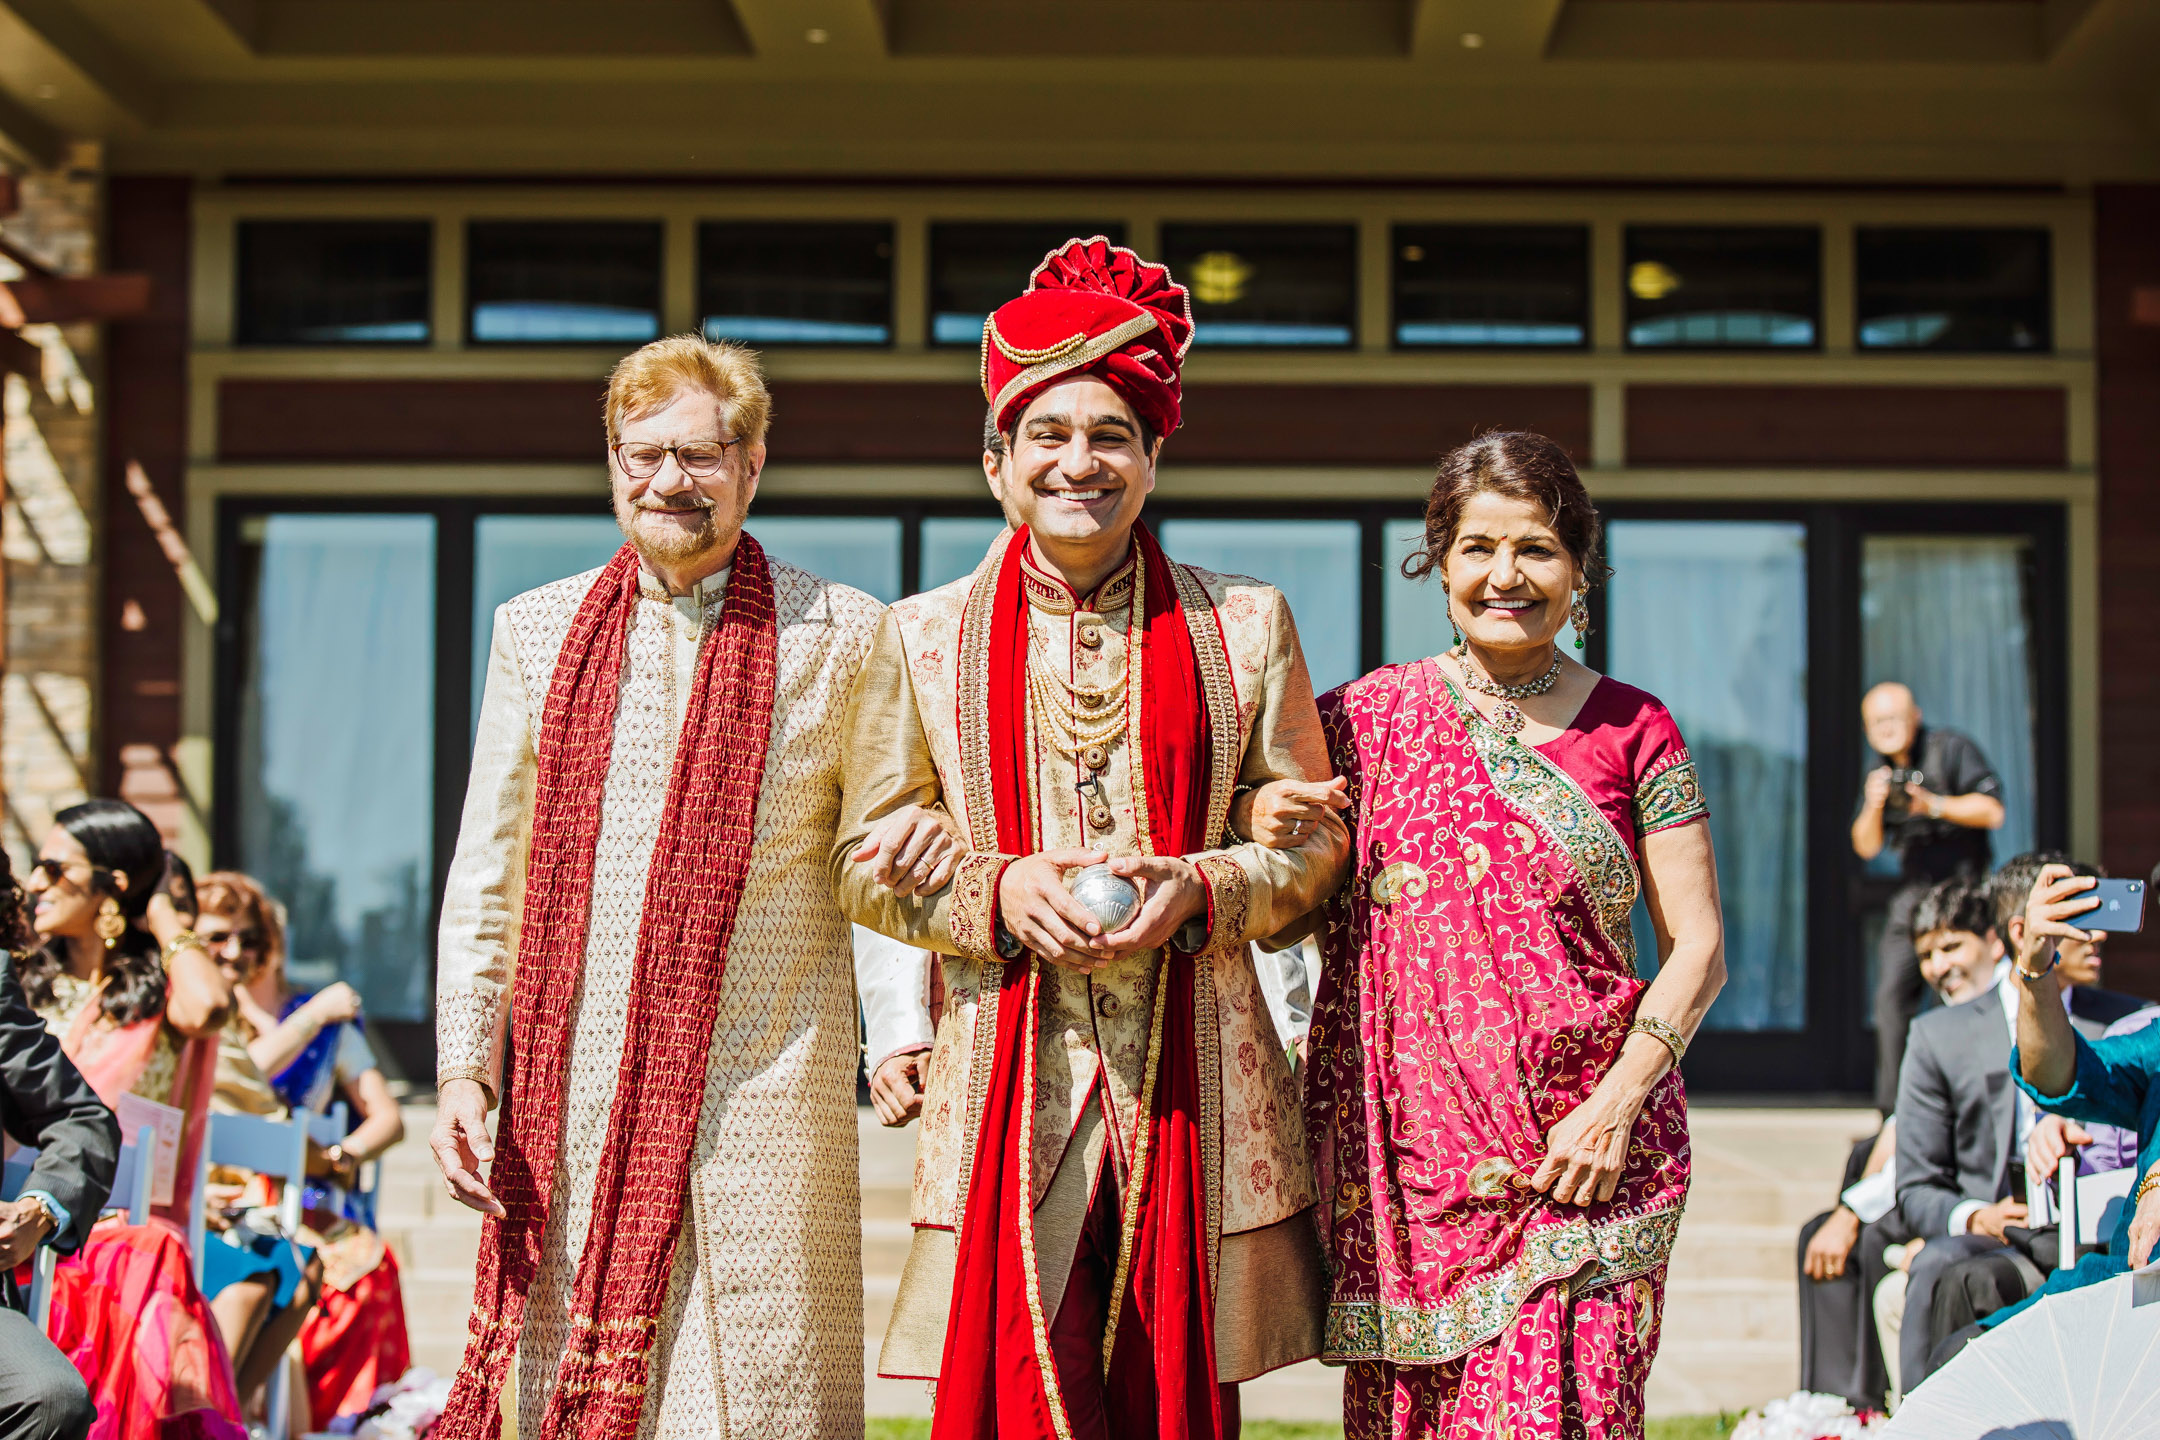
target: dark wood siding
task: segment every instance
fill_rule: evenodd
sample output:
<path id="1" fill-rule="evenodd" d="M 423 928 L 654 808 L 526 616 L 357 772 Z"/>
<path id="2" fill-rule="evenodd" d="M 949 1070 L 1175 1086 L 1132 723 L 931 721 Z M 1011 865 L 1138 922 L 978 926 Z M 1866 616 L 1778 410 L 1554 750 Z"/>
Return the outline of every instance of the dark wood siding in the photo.
<path id="1" fill-rule="evenodd" d="M 2053 468 L 2065 465 L 2067 452 L 2066 395 L 2060 388 L 1810 385 L 1630 385 L 1626 397 L 1628 462 L 1640 466 L 1804 466 Z"/>

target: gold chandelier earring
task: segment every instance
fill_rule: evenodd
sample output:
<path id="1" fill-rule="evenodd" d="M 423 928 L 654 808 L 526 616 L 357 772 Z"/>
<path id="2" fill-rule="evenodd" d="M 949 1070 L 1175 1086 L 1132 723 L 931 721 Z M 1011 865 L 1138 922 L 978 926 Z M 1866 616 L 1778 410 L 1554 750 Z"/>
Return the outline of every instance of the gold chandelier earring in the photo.
<path id="1" fill-rule="evenodd" d="M 107 950 L 113 949 L 127 928 L 127 922 L 116 899 L 108 895 L 103 900 L 98 909 L 93 928 Z"/>
<path id="2" fill-rule="evenodd" d="M 1570 624 L 1574 631 L 1574 646 L 1579 650 L 1583 649 L 1590 630 L 1590 618 L 1587 603 L 1588 585 L 1584 584 L 1576 588 L 1570 607 Z"/>

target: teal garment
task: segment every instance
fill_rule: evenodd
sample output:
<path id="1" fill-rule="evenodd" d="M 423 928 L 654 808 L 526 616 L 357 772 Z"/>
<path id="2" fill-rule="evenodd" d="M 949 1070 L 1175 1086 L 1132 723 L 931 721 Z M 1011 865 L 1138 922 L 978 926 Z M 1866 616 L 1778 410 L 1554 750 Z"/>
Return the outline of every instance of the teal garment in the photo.
<path id="1" fill-rule="evenodd" d="M 2100 1123 L 2134 1131 L 2138 1139 L 2137 1175 L 2144 1176 L 2160 1158 L 2160 1025 L 2149 1025 L 2131 1033 L 2092 1042 L 2073 1034 L 2077 1064 L 2070 1088 L 2059 1096 L 2044 1095 L 2024 1079 L 2015 1047 L 2010 1057 L 2010 1074 L 2041 1109 L 2084 1123 Z M 1989 1329 L 2023 1312 L 2044 1297 L 2092 1285 L 2128 1270 L 2129 1212 L 2127 1208 L 2106 1252 L 2084 1257 L 2073 1269 L 2054 1273 L 2040 1290 L 2018 1303 L 1992 1313 L 1979 1323 Z"/>

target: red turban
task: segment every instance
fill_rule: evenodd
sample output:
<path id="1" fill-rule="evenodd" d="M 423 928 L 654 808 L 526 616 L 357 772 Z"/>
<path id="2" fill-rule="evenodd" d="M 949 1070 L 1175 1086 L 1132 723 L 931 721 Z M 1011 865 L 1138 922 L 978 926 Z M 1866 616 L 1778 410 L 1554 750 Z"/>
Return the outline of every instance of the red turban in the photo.
<path id="1" fill-rule="evenodd" d="M 1144 262 L 1135 252 L 1098 237 L 1072 240 L 1049 254 L 1031 275 L 1028 290 L 989 316 L 983 335 L 981 379 L 1001 432 L 1044 388 L 1079 373 L 1093 374 L 1121 394 L 1157 438 L 1171 434 L 1180 422 L 1180 370 L 1194 331 L 1189 296 L 1163 266 Z"/>

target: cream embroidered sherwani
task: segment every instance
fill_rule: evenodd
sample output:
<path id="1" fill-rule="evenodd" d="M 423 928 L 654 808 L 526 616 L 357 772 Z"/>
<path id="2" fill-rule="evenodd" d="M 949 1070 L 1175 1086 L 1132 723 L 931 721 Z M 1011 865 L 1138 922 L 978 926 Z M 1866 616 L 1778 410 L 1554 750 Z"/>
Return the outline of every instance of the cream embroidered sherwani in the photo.
<path id="1" fill-rule="evenodd" d="M 968 855 L 949 886 L 931 897 L 898 898 L 846 858 L 879 817 L 910 803 L 946 805 L 967 829 L 968 779 L 959 762 L 960 694 L 960 630 L 974 578 L 901 601 L 888 612 L 859 686 L 850 723 L 844 811 L 833 863 L 843 906 L 862 925 L 943 954 L 945 996 L 927 1076 L 911 1215 L 916 1231 L 878 1367 L 883 1375 L 936 1376 L 940 1363 L 956 1256 L 956 1230 L 979 1106 L 970 1088 L 987 1080 L 992 1038 L 976 1026 L 979 993 L 997 985 L 1004 961 L 995 953 L 994 875 L 1008 857 Z M 1253 969 L 1248 942 L 1286 928 L 1335 889 L 1346 846 L 1325 832 L 1303 849 L 1274 850 L 1233 840 L 1196 858 L 1211 887 L 1210 928 L 1197 982 L 1210 986 L 1221 1045 L 1199 1055 L 1203 1099 L 1214 1098 L 1220 1173 L 1211 1177 L 1221 1236 L 1215 1279 L 1218 1378 L 1236 1381 L 1318 1353 L 1327 1286 L 1307 1211 L 1316 1199 L 1295 1084 Z M 1160 951 L 1132 955 L 1093 975 L 1044 966 L 1031 1160 L 1042 1315 L 1057 1314 L 1093 1192 L 1108 1165 L 1112 1184 L 1123 1187 L 1136 1142 Z M 1272 586 L 1187 568 L 1218 612 L 1226 649 L 1199 656 L 1234 688 L 1239 781 L 1324 778 L 1330 769 L 1289 607 Z M 1124 671 L 1135 572 L 1129 562 L 1087 598 L 1024 562 L 1034 644 L 1077 685 L 1106 690 Z M 1137 759 L 1121 736 L 1099 757 L 1100 789 L 1081 790 L 1074 763 L 1038 734 L 1033 747 L 1041 845 L 1139 854 L 1132 776 Z M 1099 1079 L 1115 1124 L 1093 1093 Z"/>
<path id="2" fill-rule="evenodd" d="M 844 708 L 883 609 L 870 596 L 774 561 L 771 566 L 778 632 L 776 697 L 748 873 L 729 948 L 680 1238 L 652 1353 L 641 1440 L 855 1436 L 862 1433 L 862 1301 L 854 1077 L 857 1055 L 850 929 L 834 899 L 826 867 L 840 802 Z M 614 1095 L 647 875 L 702 642 L 716 627 L 726 574 L 673 601 L 647 576 L 630 630 L 599 833 L 584 968 L 573 1011 L 562 1152 L 518 1358 L 518 1429 L 537 1437 L 565 1340 L 576 1268 L 592 1223 L 592 1192 Z M 497 1096 L 519 934 L 542 705 L 571 620 L 599 570 L 520 594 L 498 610 L 469 789 L 441 921 L 437 1016 L 439 1079 L 476 1078 Z"/>

